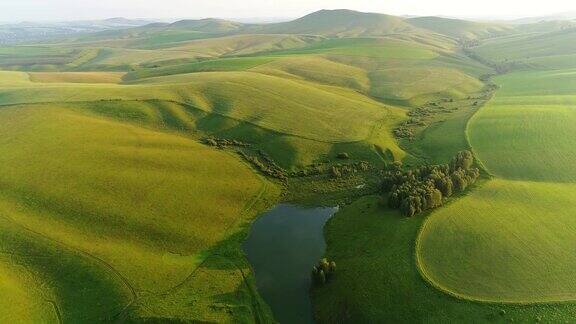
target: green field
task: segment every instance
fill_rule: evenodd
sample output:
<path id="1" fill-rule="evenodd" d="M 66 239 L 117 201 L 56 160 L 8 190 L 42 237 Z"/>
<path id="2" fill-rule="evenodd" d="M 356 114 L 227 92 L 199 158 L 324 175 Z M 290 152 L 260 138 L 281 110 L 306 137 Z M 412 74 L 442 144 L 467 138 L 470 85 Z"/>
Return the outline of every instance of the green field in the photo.
<path id="1" fill-rule="evenodd" d="M 330 220 L 325 229 L 326 240 L 328 244 L 327 257 L 336 261 L 339 269 L 334 281 L 322 288 L 312 291 L 316 318 L 322 323 L 342 322 L 347 323 L 370 323 L 375 322 L 408 323 L 420 322 L 435 323 L 458 322 L 494 323 L 509 322 L 569 322 L 576 314 L 575 308 L 569 303 L 538 305 L 486 303 L 468 301 L 456 298 L 429 285 L 422 277 L 419 271 L 414 253 L 415 240 L 426 217 L 422 215 L 407 219 L 400 216 L 398 212 L 384 208 L 378 203 L 379 197 L 369 197 L 358 200 L 344 208 Z M 445 246 L 442 252 L 435 250 L 440 260 L 451 254 L 455 245 Z M 440 212 L 448 212 L 448 207 Z"/>
<path id="2" fill-rule="evenodd" d="M 576 226 L 570 208 L 575 202 L 576 185 L 521 181 L 493 180 L 469 196 L 432 215 L 421 230 L 418 242 L 418 261 L 424 276 L 440 289 L 464 298 L 483 301 L 527 303 L 574 300 L 576 296 L 576 287 L 572 283 L 576 261 L 572 243 L 576 234 Z"/>
<path id="3" fill-rule="evenodd" d="M 574 300 L 576 290 L 571 284 L 573 260 L 571 243 L 575 232 L 571 208 L 573 204 L 575 174 L 572 167 L 575 152 L 571 139 L 574 131 L 573 103 L 562 99 L 575 93 L 569 89 L 576 77 L 572 70 L 539 71 L 515 72 L 495 79 L 500 88 L 495 98 L 473 117 L 468 130 L 470 142 L 478 157 L 496 178 L 463 199 L 432 215 L 423 228 L 418 239 L 417 252 L 419 265 L 425 278 L 442 290 L 463 298 L 486 301 L 527 303 Z M 529 103 L 525 97 L 539 96 L 538 102 Z"/>

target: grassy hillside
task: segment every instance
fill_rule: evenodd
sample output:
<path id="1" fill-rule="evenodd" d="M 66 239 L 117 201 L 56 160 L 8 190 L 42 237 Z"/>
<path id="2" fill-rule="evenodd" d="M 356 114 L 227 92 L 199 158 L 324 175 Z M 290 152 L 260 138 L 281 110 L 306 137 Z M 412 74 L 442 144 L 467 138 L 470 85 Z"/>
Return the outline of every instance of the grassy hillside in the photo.
<path id="1" fill-rule="evenodd" d="M 32 82 L 47 83 L 120 83 L 124 75 L 122 72 L 32 72 L 28 74 Z"/>
<path id="2" fill-rule="evenodd" d="M 502 24 L 488 23 L 482 23 L 463 20 L 435 17 L 418 17 L 409 19 L 408 18 L 407 22 L 417 27 L 435 32 L 444 35 L 459 39 L 478 39 L 501 36 L 514 33 L 514 29 L 510 26 Z"/>
<path id="3" fill-rule="evenodd" d="M 478 157 L 496 178 L 463 199 L 431 215 L 419 235 L 417 249 L 419 265 L 425 278 L 435 286 L 449 293 L 468 299 L 485 301 L 530 303 L 575 300 L 575 289 L 570 283 L 572 250 L 569 245 L 575 232 L 571 212 L 575 178 L 571 165 L 574 158 L 573 146 L 569 140 L 575 131 L 572 110 L 574 90 L 569 87 L 576 76 L 571 70 L 515 72 L 495 79 L 501 88 L 492 102 L 473 117 L 469 127 L 470 142 Z"/>
<path id="4" fill-rule="evenodd" d="M 506 62 L 513 61 L 518 62 L 541 69 L 551 69 L 574 68 L 574 58 L 576 33 L 576 29 L 571 28 L 565 30 L 542 33 L 521 35 L 511 39 L 498 39 L 488 42 L 474 50 L 480 55 L 495 62 Z"/>
<path id="5" fill-rule="evenodd" d="M 365 57 L 383 59 L 416 60 L 422 60 L 433 59 L 439 55 L 429 47 L 417 43 L 404 41 L 388 38 L 335 38 L 325 40 L 311 45 L 301 49 L 296 49 L 285 51 L 280 51 L 273 53 L 276 55 L 299 55 L 307 54 L 309 55 L 320 54 L 340 56 Z"/>
<path id="6" fill-rule="evenodd" d="M 416 18 L 413 25 L 457 38 L 482 38 L 498 36 L 473 49 L 483 59 L 522 70 L 494 78 L 499 87 L 494 98 L 486 107 L 459 110 L 451 117 L 428 125 L 405 147 L 417 157 L 419 153 L 440 164 L 453 152 L 471 146 L 479 159 L 494 177 L 483 182 L 469 192 L 430 214 L 406 219 L 378 205 L 378 197 L 366 197 L 345 208 L 332 219 L 326 229 L 328 248 L 327 257 L 338 264 L 338 274 L 331 282 L 313 292 L 317 319 L 322 323 L 345 322 L 541 322 L 569 321 L 574 312 L 575 287 L 571 283 L 574 250 L 570 245 L 576 232 L 571 215 L 575 182 L 571 166 L 574 156 L 570 140 L 573 136 L 574 75 L 570 49 L 572 31 L 531 30 L 531 34 L 522 34 L 521 28 L 504 27 L 500 30 L 478 24 L 432 18 Z M 401 85 L 402 74 L 411 71 L 400 63 L 397 77 L 393 74 L 384 74 L 400 86 L 396 92 L 389 88 L 382 92 L 387 95 L 417 90 L 418 78 L 406 74 L 407 82 Z M 474 76 L 474 69 L 454 62 L 457 72 L 468 71 L 465 77 Z M 457 80 L 454 74 L 439 70 L 439 79 Z M 443 65 L 448 62 L 446 54 L 440 54 Z M 440 87 L 441 80 L 429 82 Z M 431 94 L 443 93 L 437 88 Z M 473 93 L 470 87 L 463 94 Z M 481 101 L 483 96 L 471 95 Z M 423 66 L 428 70 L 431 62 Z"/>
<path id="7" fill-rule="evenodd" d="M 320 39 L 315 37 L 292 35 L 236 35 L 232 36 L 198 40 L 176 44 L 171 44 L 170 49 L 175 51 L 182 50 L 193 53 L 201 54 L 205 56 L 215 57 L 222 56 L 237 56 L 248 55 L 261 52 L 281 50 L 303 47 Z"/>
<path id="8" fill-rule="evenodd" d="M 358 90 L 385 102 L 399 103 L 410 106 L 417 106 L 430 101 L 448 97 L 461 98 L 478 91 L 483 85 L 476 77 L 486 69 L 478 66 L 468 58 L 456 53 L 452 43 L 428 44 L 391 38 L 347 38 L 321 41 L 300 49 L 268 53 L 267 57 L 281 56 L 276 61 L 255 67 L 252 71 L 282 76 L 288 73 L 293 76 L 328 84 L 333 84 Z"/>
<path id="9" fill-rule="evenodd" d="M 416 28 L 407 23 L 401 18 L 382 14 L 368 13 L 364 13 L 348 10 L 322 10 L 290 22 L 282 23 L 253 27 L 253 30 L 266 33 L 277 34 L 305 34 L 331 36 L 346 37 L 371 36 L 381 36 L 394 33 L 407 32 L 415 31 Z"/>
<path id="10" fill-rule="evenodd" d="M 9 126 L 2 129 L 2 137 L 8 139 L 0 144 L 2 170 L 0 174 L 0 207 L 3 211 L 2 225 L 6 230 L 0 243 L 15 254 L 26 251 L 49 256 L 40 260 L 24 254 L 6 265 L 6 258 L 0 268 L 14 275 L 11 290 L 32 281 L 45 299 L 54 301 L 65 321 L 100 321 L 119 316 L 137 316 L 156 303 L 159 295 L 170 296 L 173 289 L 189 281 L 199 286 L 206 285 L 187 278 L 201 267 L 217 246 L 238 232 L 238 227 L 251 217 L 260 199 L 275 196 L 275 190 L 236 158 L 208 148 L 186 138 L 136 127 L 80 113 L 53 105 L 5 108 L 0 111 L 2 123 Z M 197 296 L 202 302 L 190 309 L 181 304 L 172 305 L 171 312 L 197 320 L 251 317 L 251 308 L 236 314 L 219 314 L 207 310 L 214 295 Z M 230 258 L 229 262 L 238 262 L 238 268 L 228 270 L 229 284 L 212 294 L 246 290 L 237 269 L 247 271 L 241 259 Z M 94 294 L 107 295 L 100 307 L 93 306 Z M 255 301 L 239 299 L 234 302 L 250 305 Z M 92 293 L 77 294 L 88 288 Z M 50 257 L 59 252 L 58 259 Z"/>
<path id="11" fill-rule="evenodd" d="M 346 88 L 354 89 L 363 92 L 368 92 L 370 86 L 370 82 L 367 71 L 361 68 L 331 60 L 328 57 L 319 55 L 295 55 L 278 58 L 273 61 L 251 68 L 251 71 L 283 77 L 314 81 L 320 83 L 339 86 Z"/>
<path id="12" fill-rule="evenodd" d="M 569 206 L 574 206 L 575 184 L 562 184 L 520 181 L 493 180 L 467 197 L 435 213 L 425 225 L 420 234 L 418 254 L 419 264 L 425 276 L 441 289 L 464 298 L 484 301 L 532 303 L 539 302 L 575 300 L 576 288 L 570 279 L 574 276 L 574 251 L 571 243 L 576 235 L 576 225 Z"/>
<path id="13" fill-rule="evenodd" d="M 373 96 L 387 100 L 396 101 L 405 101 L 416 105 L 443 98 L 463 98 L 472 93 L 477 92 L 483 87 L 483 83 L 478 80 L 455 69 L 442 68 L 436 67 L 421 67 L 407 68 L 402 67 L 398 68 L 390 68 L 377 71 L 371 74 L 371 78 L 374 85 L 371 91 Z"/>
<path id="14" fill-rule="evenodd" d="M 146 78 L 179 74 L 184 74 L 198 72 L 239 71 L 243 71 L 251 69 L 275 60 L 274 58 L 263 56 L 257 56 L 255 57 L 250 56 L 246 57 L 239 57 L 221 58 L 206 60 L 202 60 L 185 63 L 170 64 L 163 66 L 153 66 L 149 68 L 139 69 L 129 73 L 123 78 L 127 81 L 132 81 Z"/>
<path id="15" fill-rule="evenodd" d="M 470 126 L 470 140 L 479 157 L 494 174 L 506 179 L 554 182 L 576 182 L 575 174 L 571 165 L 576 153 L 570 139 L 576 129 L 573 121 L 572 96 L 576 93 L 572 85 L 576 80 L 576 73 L 570 70 L 545 72 L 517 72 L 495 79 L 502 89 L 498 91 L 496 98 L 476 116 Z M 531 96 L 539 96 L 538 100 L 531 103 Z M 511 146 L 515 148 L 513 154 L 509 151 Z"/>
<path id="16" fill-rule="evenodd" d="M 23 87 L 11 87 L 0 90 L 1 102 L 5 104 L 59 101 L 93 101 L 103 99 L 153 99 L 176 100 L 203 110 L 246 121 L 279 132 L 325 142 L 345 142 L 362 140 L 368 136 L 372 125 L 378 121 L 384 119 L 392 109 L 346 89 L 316 85 L 308 82 L 286 79 L 254 73 L 233 72 L 235 73 L 198 73 L 150 79 L 131 85 L 104 85 L 100 86 L 86 85 L 37 86 Z M 355 112 L 351 117 L 348 113 L 352 106 Z"/>
<path id="17" fill-rule="evenodd" d="M 285 146 L 266 145 L 266 151 L 277 156 L 282 165 L 288 167 L 307 164 L 324 157 L 331 152 L 334 145 L 347 143 L 364 147 L 376 144 L 390 150 L 398 157 L 404 156 L 391 136 L 391 127 L 405 116 L 402 110 L 381 104 L 354 91 L 338 87 L 320 85 L 306 81 L 288 79 L 256 73 L 229 72 L 225 73 L 199 73 L 147 79 L 131 85 L 100 85 L 64 84 L 52 85 L 21 81 L 20 85 L 6 81 L 7 86 L 0 90 L 0 101 L 4 104 L 48 102 L 81 102 L 105 100 L 154 100 L 175 101 L 188 106 L 178 117 L 185 122 L 190 122 L 189 110 L 195 110 L 214 115 L 231 122 L 230 126 L 212 127 L 219 132 L 225 129 L 244 129 L 228 135 L 252 143 L 262 143 L 264 136 L 248 137 L 241 134 L 256 134 L 261 131 L 284 139 L 276 144 L 286 142 Z M 304 159 L 295 158 L 303 149 L 312 153 L 305 145 L 313 142 L 324 148 Z M 5 73 L 6 78 L 16 79 L 22 76 L 17 73 Z M 369 149 L 363 156 L 374 154 L 373 149 Z M 354 114 L 350 117 L 349 110 L 354 108 Z M 375 154 L 371 159 L 379 159 Z M 287 151 L 280 155 L 283 149 Z"/>

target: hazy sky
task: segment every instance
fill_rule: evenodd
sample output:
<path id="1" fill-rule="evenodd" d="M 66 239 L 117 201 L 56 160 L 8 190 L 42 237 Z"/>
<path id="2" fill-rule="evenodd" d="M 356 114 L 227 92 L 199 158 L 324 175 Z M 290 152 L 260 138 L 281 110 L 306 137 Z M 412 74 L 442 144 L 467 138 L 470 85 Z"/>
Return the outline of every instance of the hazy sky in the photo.
<path id="1" fill-rule="evenodd" d="M 537 16 L 576 10 L 576 0 L 547 0 L 543 1 L 527 0 L 242 0 L 238 1 L 232 0 L 0 0 L 0 21 L 45 20 L 68 20 L 117 17 L 174 18 L 223 17 L 251 18 L 256 17 L 296 17 L 320 9 L 328 9 L 343 8 L 400 15 L 441 15 L 475 17 L 490 16 L 510 17 Z"/>

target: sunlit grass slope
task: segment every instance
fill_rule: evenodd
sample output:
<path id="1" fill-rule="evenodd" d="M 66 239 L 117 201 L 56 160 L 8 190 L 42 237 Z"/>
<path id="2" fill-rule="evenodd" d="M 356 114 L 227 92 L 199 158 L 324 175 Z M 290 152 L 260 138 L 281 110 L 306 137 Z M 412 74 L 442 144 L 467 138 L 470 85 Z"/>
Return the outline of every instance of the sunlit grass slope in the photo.
<path id="1" fill-rule="evenodd" d="M 142 114 L 153 116 L 171 116 L 169 121 L 162 122 L 179 124 L 171 128 L 189 133 L 199 130 L 202 134 L 234 139 L 258 145 L 284 167 L 305 166 L 323 159 L 336 157 L 339 149 L 349 151 L 355 158 L 378 162 L 383 162 L 374 145 L 383 151 L 390 150 L 395 157 L 401 159 L 404 155 L 391 134 L 394 125 L 404 118 L 405 112 L 398 108 L 384 105 L 348 88 L 323 85 L 303 80 L 297 76 L 275 69 L 265 72 L 276 75 L 249 72 L 235 73 L 197 73 L 139 80 L 129 85 L 99 84 L 47 84 L 29 81 L 25 73 L 15 72 L 0 72 L 0 103 L 6 104 L 54 102 L 82 104 L 92 102 L 103 109 L 117 110 L 118 115 Z M 145 101 L 155 101 L 150 107 Z M 170 109 L 162 108 L 165 101 Z M 137 106 L 138 112 L 130 111 Z M 282 78 L 275 74 L 284 73 Z M 355 68 L 346 66 L 350 71 Z"/>
<path id="2" fill-rule="evenodd" d="M 213 57 L 217 57 L 225 55 L 230 56 L 248 55 L 261 52 L 291 49 L 302 47 L 321 39 L 320 37 L 291 35 L 239 35 L 197 40 L 176 44 L 172 44 L 169 49 L 171 50 L 186 51 L 194 55 L 200 55 Z"/>
<path id="3" fill-rule="evenodd" d="M 506 35 L 515 33 L 513 27 L 504 24 L 475 22 L 463 20 L 438 17 L 416 17 L 407 20 L 411 25 L 458 39 L 479 39 Z"/>
<path id="4" fill-rule="evenodd" d="M 285 73 L 318 82 L 356 89 L 381 100 L 402 103 L 409 106 L 416 106 L 429 101 L 447 97 L 462 98 L 480 90 L 483 85 L 477 78 L 486 69 L 477 67 L 475 62 L 457 53 L 453 43 L 447 40 L 439 43 L 414 40 L 405 40 L 393 38 L 346 38 L 321 41 L 300 49 L 268 53 L 266 57 L 283 56 L 273 62 L 255 67 L 253 71 L 265 73 L 274 73 L 281 76 Z"/>
<path id="5" fill-rule="evenodd" d="M 377 122 L 371 126 L 369 134 L 365 139 L 355 142 L 333 142 L 318 141 L 278 132 L 268 128 L 258 126 L 252 123 L 204 111 L 191 106 L 170 101 L 148 100 L 146 101 L 118 101 L 63 103 L 59 104 L 64 107 L 101 116 L 152 128 L 176 132 L 197 137 L 210 136 L 239 140 L 246 143 L 251 143 L 253 149 L 261 149 L 268 153 L 278 164 L 288 169 L 306 166 L 320 160 L 334 159 L 339 152 L 348 152 L 354 159 L 382 163 L 380 152 L 389 152 L 397 159 L 401 159 L 405 154 L 398 146 L 390 131 L 398 121 L 404 118 L 401 111 L 391 109 L 384 119 Z"/>
<path id="6" fill-rule="evenodd" d="M 576 147 L 573 143 L 572 139 L 576 133 L 576 115 L 573 98 L 576 91 L 572 85 L 576 84 L 576 72 L 572 70 L 563 71 L 533 72 L 518 72 L 497 78 L 496 81 L 501 87 L 493 101 L 479 112 L 472 120 L 469 131 L 471 143 L 478 156 L 495 175 L 507 179 L 544 181 L 553 182 L 576 182 L 576 172 L 572 166 L 576 158 Z M 533 102 L 530 97 L 539 97 Z"/>
<path id="7" fill-rule="evenodd" d="M 350 56 L 369 57 L 384 59 L 405 59 L 403 60 L 433 59 L 439 55 L 434 50 L 421 44 L 390 38 L 339 38 L 329 39 L 315 43 L 303 48 L 275 52 L 274 55 L 315 54 L 326 54 Z"/>
<path id="8" fill-rule="evenodd" d="M 122 85 L 80 86 L 80 85 L 13 87 L 0 90 L 0 103 L 7 104 L 36 102 L 73 101 L 93 101 L 103 99 L 159 99 L 180 101 L 206 111 L 242 120 L 283 133 L 326 142 L 345 142 L 362 140 L 370 135 L 370 126 L 385 118 L 391 109 L 354 91 L 341 88 L 318 85 L 308 82 L 288 79 L 247 72 L 231 72 L 229 73 L 198 73 L 148 79 L 134 85 Z"/>
<path id="9" fill-rule="evenodd" d="M 30 81 L 42 83 L 120 83 L 124 74 L 120 72 L 30 72 Z"/>
<path id="10" fill-rule="evenodd" d="M 402 101 L 416 105 L 443 98 L 463 98 L 472 93 L 477 92 L 482 89 L 483 85 L 479 80 L 456 69 L 450 68 L 421 66 L 419 67 L 404 67 L 388 68 L 376 71 L 370 74 L 373 86 L 370 92 L 373 96 L 387 100 Z"/>
<path id="11" fill-rule="evenodd" d="M 361 68 L 331 60 L 325 56 L 315 55 L 308 56 L 291 56 L 280 58 L 268 63 L 253 67 L 251 71 L 283 77 L 296 78 L 313 81 L 320 83 L 339 86 L 358 90 L 367 93 L 370 87 L 370 82 L 367 71 Z"/>
<path id="12" fill-rule="evenodd" d="M 4 126 L 0 131 L 0 202 L 3 249 L 14 254 L 16 258 L 1 259 L 0 273 L 9 273 L 13 280 L 4 284 L 15 292 L 20 285 L 31 284 L 30 295 L 35 289 L 46 290 L 41 297 L 23 296 L 32 306 L 46 308 L 44 300 L 53 300 L 67 321 L 100 321 L 131 312 L 138 314 L 159 295 L 169 296 L 172 288 L 194 280 L 188 278 L 209 254 L 208 250 L 215 248 L 237 231 L 239 226 L 252 216 L 255 200 L 274 196 L 274 190 L 239 159 L 204 146 L 187 138 L 142 128 L 48 104 L 26 107 L 9 107 L 0 110 L 0 120 Z M 172 314 L 196 312 L 195 320 L 205 320 L 210 295 L 196 297 L 204 303 L 196 308 L 172 303 Z M 232 293 L 244 286 L 242 277 L 232 271 L 227 290 L 213 293 Z M 236 300 L 249 305 L 255 301 Z M 234 318 L 234 314 L 225 314 L 225 318 Z M 94 300 L 102 301 L 97 308 Z M 203 281 L 195 283 L 199 288 Z"/>
<path id="13" fill-rule="evenodd" d="M 242 71 L 254 68 L 260 65 L 268 63 L 276 59 L 264 56 L 259 56 L 253 57 L 249 56 L 247 57 L 239 57 L 221 58 L 209 60 L 178 64 L 172 64 L 164 66 L 140 69 L 127 74 L 125 78 L 127 80 L 133 80 L 154 77 L 198 72 L 225 71 Z"/>
<path id="14" fill-rule="evenodd" d="M 568 28 L 563 30 L 544 33 L 522 34 L 513 38 L 509 38 L 495 39 L 487 42 L 481 46 L 473 50 L 480 55 L 495 62 L 508 62 L 512 61 L 521 62 L 542 69 L 551 69 L 572 68 L 576 67 L 574 56 L 576 49 L 576 29 L 572 28 Z"/>
<path id="15" fill-rule="evenodd" d="M 493 180 L 466 197 L 435 213 L 425 225 L 420 234 L 418 256 L 423 274 L 441 289 L 462 297 L 488 301 L 525 302 L 538 302 L 572 300 L 576 299 L 576 285 L 572 279 L 576 273 L 576 256 L 572 242 L 576 239 L 576 224 L 572 207 L 576 202 L 576 185 L 521 181 Z"/>

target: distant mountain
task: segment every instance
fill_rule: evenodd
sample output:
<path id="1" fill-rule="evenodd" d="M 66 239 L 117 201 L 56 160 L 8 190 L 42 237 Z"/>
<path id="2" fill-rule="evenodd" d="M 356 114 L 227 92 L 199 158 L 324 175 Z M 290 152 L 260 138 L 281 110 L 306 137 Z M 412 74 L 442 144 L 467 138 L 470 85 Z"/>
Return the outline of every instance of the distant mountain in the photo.
<path id="1" fill-rule="evenodd" d="M 231 32 L 236 31 L 244 27 L 244 24 L 227 20 L 220 19 L 208 18 L 209 19 L 193 20 L 184 20 L 178 21 L 167 26 L 169 28 L 175 28 L 192 30 L 200 32 L 211 33 L 227 33 Z"/>
<path id="2" fill-rule="evenodd" d="M 460 38 L 473 39 L 490 37 L 506 35 L 514 32 L 513 27 L 504 24 L 494 23 L 485 23 L 456 19 L 437 17 L 418 17 L 408 19 L 407 22 L 414 26 L 440 34 L 456 38 Z"/>
<path id="3" fill-rule="evenodd" d="M 523 18 L 510 21 L 511 23 L 518 24 L 529 24 L 542 22 L 547 21 L 555 21 L 576 20 L 576 11 L 572 11 L 574 12 L 566 12 L 558 14 L 552 15 L 532 17 Z"/>
<path id="4" fill-rule="evenodd" d="M 543 20 L 537 23 L 523 24 L 519 25 L 515 28 L 524 32 L 541 33 L 547 33 L 561 31 L 569 29 L 573 29 L 576 28 L 576 20 L 553 20 L 549 21 Z"/>
<path id="5" fill-rule="evenodd" d="M 538 21 L 512 24 L 501 22 L 480 22 L 436 16 L 428 17 L 400 17 L 377 13 L 367 13 L 350 10 L 342 9 L 338 10 L 321 10 L 291 21 L 272 23 L 245 23 L 229 20 L 212 18 L 193 20 L 189 19 L 168 23 L 163 23 L 140 19 L 113 18 L 101 20 L 46 24 L 26 23 L 0 26 L 0 44 L 42 40 L 62 36 L 68 37 L 72 34 L 83 34 L 75 39 L 86 41 L 98 41 L 117 40 L 121 43 L 136 47 L 157 46 L 164 46 L 201 38 L 248 34 L 266 34 L 313 35 L 328 37 L 379 37 L 393 34 L 409 37 L 426 37 L 434 34 L 455 39 L 479 39 L 510 35 L 520 32 L 546 33 L 573 28 L 576 23 L 568 20 L 538 20 L 539 18 L 529 18 Z M 562 17 L 571 17 L 569 13 Z"/>
<path id="6" fill-rule="evenodd" d="M 105 24 L 120 26 L 140 26 L 149 24 L 155 21 L 144 19 L 129 19 L 121 17 L 117 17 L 115 18 L 111 18 L 103 20 L 101 21 Z"/>
<path id="7" fill-rule="evenodd" d="M 473 39 L 506 35 L 514 32 L 514 27 L 501 23 L 484 23 L 438 17 L 401 17 L 375 13 L 366 13 L 349 10 L 322 10 L 289 22 L 250 27 L 249 30 L 253 32 L 283 34 L 310 34 L 327 36 L 346 37 L 371 36 L 382 36 L 392 34 L 425 34 L 434 33 L 458 39 L 464 38 Z"/>
<path id="8" fill-rule="evenodd" d="M 288 22 L 256 26 L 250 28 L 251 31 L 264 33 L 287 34 L 308 34 L 343 37 L 348 36 L 380 36 L 393 33 L 404 33 L 415 31 L 415 27 L 407 23 L 403 18 L 389 15 L 374 13 L 366 13 L 349 10 L 321 10 L 295 20 Z"/>
<path id="9" fill-rule="evenodd" d="M 123 29 L 144 26 L 153 22 L 152 20 L 117 18 L 110 19 L 62 22 L 41 23 L 31 22 L 24 22 L 0 25 L 0 44 L 9 44 L 29 42 L 43 41 L 55 38 L 64 37 L 76 34 L 85 34 L 103 31 Z"/>

